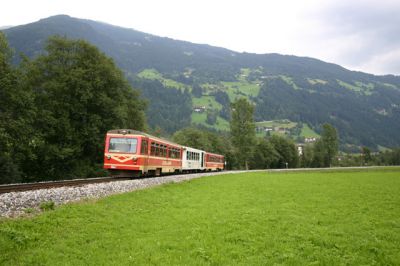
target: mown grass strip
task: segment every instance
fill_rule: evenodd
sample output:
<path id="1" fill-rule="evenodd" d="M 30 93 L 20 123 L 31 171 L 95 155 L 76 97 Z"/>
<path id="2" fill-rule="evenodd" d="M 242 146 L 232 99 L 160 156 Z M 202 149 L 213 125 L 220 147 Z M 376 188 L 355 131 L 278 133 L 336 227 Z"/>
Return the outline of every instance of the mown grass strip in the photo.
<path id="1" fill-rule="evenodd" d="M 116 265 L 123 264 L 196 265 L 211 264 L 234 265 L 286 264 L 297 265 L 309 264 L 350 265 L 372 264 L 391 265 L 400 262 L 400 171 L 376 171 L 342 172 L 256 173 L 213 176 L 178 184 L 170 184 L 150 189 L 113 196 L 97 201 L 66 205 L 33 218 L 0 221 L 0 264 L 44 265 L 87 264 Z"/>

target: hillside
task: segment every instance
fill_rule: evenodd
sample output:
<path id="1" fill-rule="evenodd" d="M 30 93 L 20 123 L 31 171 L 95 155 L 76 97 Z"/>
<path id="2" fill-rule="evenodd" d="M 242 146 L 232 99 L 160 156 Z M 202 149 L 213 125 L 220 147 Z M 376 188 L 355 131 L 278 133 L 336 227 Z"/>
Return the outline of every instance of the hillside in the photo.
<path id="1" fill-rule="evenodd" d="M 32 58 L 42 52 L 48 36 L 57 34 L 73 38 L 85 39 L 113 58 L 135 87 L 141 90 L 143 97 L 150 99 L 147 114 L 150 126 L 162 128 L 165 132 L 170 133 L 193 123 L 220 130 L 227 130 L 229 126 L 229 104 L 238 97 L 246 97 L 256 105 L 255 121 L 288 120 L 303 125 L 304 130 L 313 130 L 318 133 L 321 125 L 326 122 L 333 124 L 339 131 L 343 148 L 345 144 L 364 145 L 375 148 L 379 146 L 389 147 L 400 146 L 400 77 L 391 75 L 379 76 L 351 71 L 337 65 L 324 62 L 316 59 L 275 54 L 260 54 L 240 53 L 221 48 L 164 38 L 133 30 L 93 21 L 73 18 L 63 15 L 42 19 L 37 22 L 4 30 L 11 46 L 15 49 L 17 55 L 21 52 Z"/>

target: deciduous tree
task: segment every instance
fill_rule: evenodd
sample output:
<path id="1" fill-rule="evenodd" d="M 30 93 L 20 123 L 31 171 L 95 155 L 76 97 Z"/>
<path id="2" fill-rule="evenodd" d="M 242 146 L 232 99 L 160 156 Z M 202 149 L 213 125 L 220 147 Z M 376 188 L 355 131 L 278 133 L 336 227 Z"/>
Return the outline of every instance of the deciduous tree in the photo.
<path id="1" fill-rule="evenodd" d="M 249 162 L 255 143 L 255 125 L 253 115 L 254 111 L 254 107 L 246 98 L 241 98 L 231 104 L 232 114 L 230 125 L 232 140 L 232 142 L 236 150 L 238 160 L 241 166 L 248 170 L 249 167 L 248 162 Z"/>
<path id="2" fill-rule="evenodd" d="M 41 179 L 52 179 L 78 177 L 94 175 L 101 167 L 105 132 L 113 128 L 131 128 L 142 130 L 145 125 L 144 111 L 145 106 L 137 91 L 131 87 L 113 61 L 102 53 L 95 47 L 82 40 L 70 40 L 59 37 L 51 37 L 48 42 L 46 49 L 47 54 L 38 57 L 24 67 L 23 71 L 27 73 L 25 82 L 23 86 L 34 92 L 34 102 L 38 110 L 38 114 L 35 120 L 34 127 L 39 137 L 34 141 L 35 149 L 35 157 L 28 159 L 25 165 L 30 167 L 24 171 Z"/>
<path id="3" fill-rule="evenodd" d="M 271 143 L 278 155 L 278 160 L 276 160 L 276 163 L 272 166 L 275 168 L 284 168 L 286 167 L 293 168 L 297 167 L 299 159 L 297 150 L 295 145 L 293 141 L 282 136 L 274 135 L 269 139 Z"/>

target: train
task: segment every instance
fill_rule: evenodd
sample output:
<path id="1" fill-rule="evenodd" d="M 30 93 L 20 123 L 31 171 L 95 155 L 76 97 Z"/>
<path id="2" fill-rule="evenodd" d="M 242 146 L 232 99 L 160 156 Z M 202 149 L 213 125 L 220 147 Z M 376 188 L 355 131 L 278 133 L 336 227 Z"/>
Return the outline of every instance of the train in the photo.
<path id="1" fill-rule="evenodd" d="M 169 173 L 183 173 L 213 171 L 222 171 L 225 167 L 225 159 L 223 155 L 213 153 L 185 146 L 132 129 L 114 129 L 107 132 L 105 139 L 104 164 L 103 168 L 108 170 L 112 176 L 129 176 L 133 177 L 150 176 L 158 176 Z"/>

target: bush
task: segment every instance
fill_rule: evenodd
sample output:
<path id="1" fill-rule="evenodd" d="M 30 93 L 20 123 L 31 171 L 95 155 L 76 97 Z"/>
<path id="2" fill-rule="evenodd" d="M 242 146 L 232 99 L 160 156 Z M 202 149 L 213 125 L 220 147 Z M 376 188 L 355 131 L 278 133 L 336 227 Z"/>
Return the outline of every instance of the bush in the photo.
<path id="1" fill-rule="evenodd" d="M 55 203 L 52 201 L 48 201 L 46 202 L 42 202 L 39 207 L 42 211 L 45 211 L 54 210 L 55 206 Z"/>
<path id="2" fill-rule="evenodd" d="M 0 184 L 14 183 L 21 182 L 22 177 L 17 165 L 16 166 L 12 159 L 7 156 L 1 156 L 0 154 Z"/>

